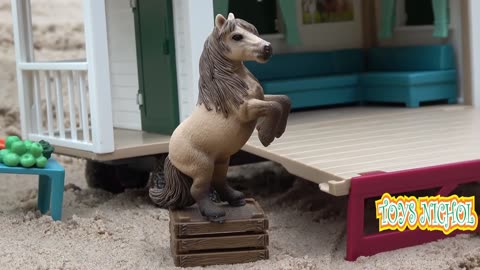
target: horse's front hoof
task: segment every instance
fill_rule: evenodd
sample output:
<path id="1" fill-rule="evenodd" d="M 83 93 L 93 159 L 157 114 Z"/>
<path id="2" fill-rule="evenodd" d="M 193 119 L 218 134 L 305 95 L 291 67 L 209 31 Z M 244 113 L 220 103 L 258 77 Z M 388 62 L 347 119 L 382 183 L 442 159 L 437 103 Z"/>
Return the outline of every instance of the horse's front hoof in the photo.
<path id="1" fill-rule="evenodd" d="M 273 134 L 271 132 L 267 132 L 263 130 L 258 130 L 258 136 L 260 141 L 264 147 L 267 147 L 273 142 L 274 138 Z"/>
<path id="2" fill-rule="evenodd" d="M 278 128 L 277 129 L 275 135 L 276 138 L 280 138 L 284 133 L 286 129 L 286 122 L 284 126 L 282 123 L 282 126 Z"/>

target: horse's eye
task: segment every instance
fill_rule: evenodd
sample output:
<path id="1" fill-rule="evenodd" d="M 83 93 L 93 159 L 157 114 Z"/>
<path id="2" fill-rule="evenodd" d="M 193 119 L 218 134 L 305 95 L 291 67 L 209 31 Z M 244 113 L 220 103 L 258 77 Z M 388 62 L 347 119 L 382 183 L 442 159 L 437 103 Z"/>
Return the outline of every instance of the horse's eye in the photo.
<path id="1" fill-rule="evenodd" d="M 236 41 L 239 41 L 243 39 L 243 36 L 240 34 L 236 34 L 232 36 L 232 39 Z"/>

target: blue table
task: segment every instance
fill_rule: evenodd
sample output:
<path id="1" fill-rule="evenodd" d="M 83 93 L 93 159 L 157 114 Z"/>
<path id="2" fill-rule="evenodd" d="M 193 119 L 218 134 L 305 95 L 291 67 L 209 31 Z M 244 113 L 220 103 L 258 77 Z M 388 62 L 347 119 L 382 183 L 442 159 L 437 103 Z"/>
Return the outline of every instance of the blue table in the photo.
<path id="1" fill-rule="evenodd" d="M 65 169 L 52 157 L 49 160 L 45 168 L 37 168 L 9 167 L 0 163 L 0 173 L 11 174 L 18 174 L 39 175 L 38 207 L 41 213 L 44 214 L 50 210 L 51 215 L 53 220 L 61 220 L 63 201 Z"/>

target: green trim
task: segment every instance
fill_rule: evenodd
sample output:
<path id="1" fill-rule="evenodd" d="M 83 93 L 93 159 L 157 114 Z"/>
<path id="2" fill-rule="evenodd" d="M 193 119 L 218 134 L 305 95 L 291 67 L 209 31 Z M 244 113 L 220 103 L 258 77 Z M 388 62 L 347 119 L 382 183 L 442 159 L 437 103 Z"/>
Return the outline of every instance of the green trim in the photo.
<path id="1" fill-rule="evenodd" d="M 214 12 L 214 18 L 217 14 L 221 14 L 225 17 L 229 16 L 228 15 L 229 9 L 229 0 L 213 0 Z"/>
<path id="2" fill-rule="evenodd" d="M 448 36 L 449 15 L 449 11 L 448 0 L 432 0 L 432 3 L 434 15 L 434 30 L 433 35 L 434 37 L 447 38 Z"/>
<path id="3" fill-rule="evenodd" d="M 297 1 L 291 0 L 279 0 L 279 3 L 285 26 L 285 34 L 286 40 L 288 45 L 301 45 L 302 42 L 300 36 L 298 29 L 297 10 Z"/>
<path id="4" fill-rule="evenodd" d="M 380 28 L 379 37 L 380 39 L 384 39 L 391 38 L 393 34 L 393 30 L 396 18 L 396 0 L 382 0 L 381 3 L 381 24 Z"/>

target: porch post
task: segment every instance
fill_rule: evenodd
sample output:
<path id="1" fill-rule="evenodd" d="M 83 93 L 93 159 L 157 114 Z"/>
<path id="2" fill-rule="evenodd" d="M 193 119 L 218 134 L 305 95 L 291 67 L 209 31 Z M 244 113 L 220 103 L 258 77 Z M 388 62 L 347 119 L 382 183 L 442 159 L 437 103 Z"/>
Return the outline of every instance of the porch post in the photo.
<path id="1" fill-rule="evenodd" d="M 86 55 L 88 67 L 88 83 L 90 98 L 91 126 L 94 152 L 99 154 L 104 153 L 110 153 L 114 151 L 114 141 L 111 91 L 107 32 L 105 2 L 104 0 L 84 0 L 84 15 Z"/>
<path id="2" fill-rule="evenodd" d="M 16 60 L 17 87 L 18 89 L 18 99 L 20 112 L 21 132 L 23 139 L 27 139 L 32 127 L 31 124 L 31 116 L 26 113 L 30 111 L 28 107 L 31 106 L 31 96 L 32 82 L 31 75 L 24 72 L 20 67 L 20 63 L 33 62 L 34 58 L 32 32 L 30 4 L 30 0 L 25 1 L 23 0 L 12 0 L 11 2 L 13 25 L 14 40 Z"/>
<path id="3" fill-rule="evenodd" d="M 477 48 L 480 48 L 480 35 L 477 34 L 480 29 L 480 16 L 478 16 L 480 9 L 480 1 L 476 0 L 468 0 L 468 25 L 469 23 L 468 32 L 468 37 L 467 41 L 469 44 L 470 66 L 471 88 L 472 98 L 471 103 L 476 107 L 480 106 L 480 53 Z"/>

